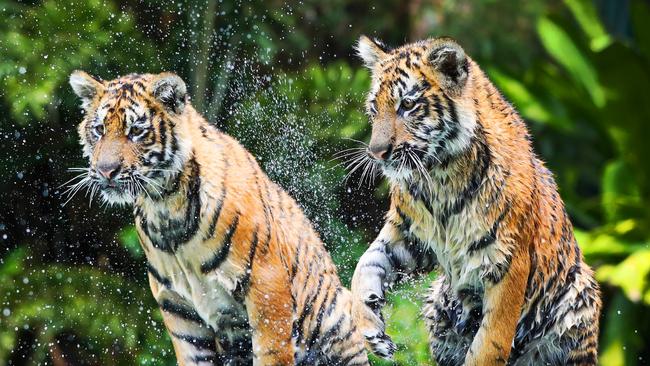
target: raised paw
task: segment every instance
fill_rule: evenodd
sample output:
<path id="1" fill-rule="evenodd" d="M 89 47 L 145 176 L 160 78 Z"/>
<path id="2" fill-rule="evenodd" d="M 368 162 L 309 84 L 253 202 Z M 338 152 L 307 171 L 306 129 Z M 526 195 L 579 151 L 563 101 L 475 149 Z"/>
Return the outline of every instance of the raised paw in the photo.
<path id="1" fill-rule="evenodd" d="M 357 324 L 357 327 L 365 338 L 366 348 L 373 353 L 380 357 L 390 359 L 396 350 L 396 346 L 385 332 L 385 325 L 383 317 L 381 313 L 381 309 L 385 304 L 385 298 L 373 292 L 369 292 L 360 297 L 360 301 L 355 302 L 353 306 L 353 315 Z"/>
<path id="2" fill-rule="evenodd" d="M 371 335 L 364 335 L 366 340 L 366 345 L 369 350 L 376 355 L 383 358 L 387 359 L 391 359 L 393 355 L 396 350 L 396 346 L 388 335 L 382 332 Z"/>

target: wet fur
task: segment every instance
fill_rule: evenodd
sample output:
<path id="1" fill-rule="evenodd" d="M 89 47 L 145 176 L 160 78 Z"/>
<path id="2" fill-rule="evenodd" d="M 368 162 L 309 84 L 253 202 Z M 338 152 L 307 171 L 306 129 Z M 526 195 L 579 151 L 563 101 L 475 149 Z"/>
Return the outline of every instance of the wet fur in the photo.
<path id="1" fill-rule="evenodd" d="M 369 365 L 362 338 L 350 315 L 352 300 L 349 291 L 341 285 L 334 265 L 323 244 L 296 202 L 281 188 L 269 180 L 256 161 L 237 141 L 215 128 L 193 109 L 186 97 L 183 81 L 173 74 L 149 75 L 131 75 L 111 81 L 103 81 L 78 72 L 71 79 L 71 83 L 82 100 L 86 115 L 79 128 L 83 149 L 90 162 L 90 176 L 96 175 L 95 167 L 103 161 L 117 159 L 124 168 L 119 179 L 129 182 L 142 174 L 141 182 L 121 191 L 103 192 L 103 199 L 110 203 L 132 204 L 138 236 L 146 256 L 151 290 L 160 307 L 180 365 L 210 364 L 245 365 Z M 133 124 L 141 124 L 146 133 L 136 138 L 128 133 Z M 97 133 L 97 124 L 103 124 L 103 134 Z"/>
<path id="2" fill-rule="evenodd" d="M 452 40 L 443 38 L 422 41 L 391 50 L 363 37 L 358 50 L 374 77 L 368 100 L 368 112 L 374 126 L 370 146 L 388 139 L 392 145 L 393 160 L 378 162 L 391 185 L 391 205 L 382 231 L 359 261 L 352 283 L 353 295 L 367 305 L 354 310 L 370 349 L 382 356 L 391 356 L 392 341 L 384 333 L 385 325 L 380 311 L 388 288 L 400 279 L 439 268 L 440 273 L 425 300 L 423 316 L 429 330 L 432 355 L 439 365 L 596 365 L 600 294 L 591 269 L 585 264 L 573 234 L 573 229 L 551 174 L 532 150 L 530 136 L 524 123 L 512 106 L 500 94 L 473 60 Z M 418 100 L 414 110 L 405 111 L 401 100 L 411 97 Z"/>

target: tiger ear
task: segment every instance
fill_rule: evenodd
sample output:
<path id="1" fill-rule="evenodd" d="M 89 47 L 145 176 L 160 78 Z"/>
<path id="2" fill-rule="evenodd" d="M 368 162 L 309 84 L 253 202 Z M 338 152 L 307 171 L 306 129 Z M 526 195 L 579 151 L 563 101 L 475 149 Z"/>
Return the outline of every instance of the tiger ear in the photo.
<path id="1" fill-rule="evenodd" d="M 429 62 L 440 77 L 441 83 L 441 87 L 451 94 L 460 94 L 467 81 L 469 70 L 467 57 L 462 47 L 453 40 L 449 38 L 435 39 L 428 57 Z"/>
<path id="2" fill-rule="evenodd" d="M 364 63 L 366 67 L 370 68 L 372 70 L 377 62 L 381 61 L 387 55 L 388 49 L 382 42 L 376 39 L 371 39 L 366 36 L 361 36 L 357 43 L 356 48 L 357 53 Z"/>
<path id="3" fill-rule="evenodd" d="M 104 84 L 98 79 L 85 72 L 77 70 L 70 75 L 69 82 L 74 92 L 82 100 L 82 108 L 86 111 L 95 96 L 104 91 Z"/>
<path id="4" fill-rule="evenodd" d="M 188 97 L 186 84 L 184 82 L 178 75 L 171 73 L 160 73 L 154 80 L 151 87 L 151 94 L 170 112 L 177 114 L 181 114 L 183 111 Z"/>

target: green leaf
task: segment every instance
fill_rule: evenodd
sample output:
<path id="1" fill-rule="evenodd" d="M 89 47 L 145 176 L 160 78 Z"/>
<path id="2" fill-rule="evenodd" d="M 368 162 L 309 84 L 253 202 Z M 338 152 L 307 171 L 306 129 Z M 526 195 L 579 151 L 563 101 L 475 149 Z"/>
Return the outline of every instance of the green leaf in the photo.
<path id="1" fill-rule="evenodd" d="M 599 361 L 599 365 L 615 366 L 636 365 L 638 361 L 638 355 L 642 350 L 644 342 L 638 332 L 644 328 L 644 323 L 647 327 L 648 319 L 642 315 L 647 313 L 647 308 L 630 302 L 621 293 L 617 293 L 613 297 L 605 315 L 604 314 L 602 327 L 604 331 L 601 339 L 602 343 Z"/>
<path id="2" fill-rule="evenodd" d="M 142 248 L 140 244 L 137 232 L 135 226 L 131 225 L 123 229 L 119 234 L 119 240 L 121 244 L 125 247 L 134 258 L 138 259 L 143 257 L 144 255 Z"/>
<path id="3" fill-rule="evenodd" d="M 537 27 L 538 33 L 543 45 L 547 51 L 558 63 L 564 67 L 575 81 L 582 85 L 591 97 L 593 103 L 598 107 L 603 107 L 605 104 L 605 94 L 603 89 L 598 80 L 598 76 L 592 64 L 582 53 L 567 33 L 560 27 L 548 18 L 541 18 L 538 22 Z"/>
<path id="4" fill-rule="evenodd" d="M 640 194 L 637 184 L 637 180 L 635 176 L 634 171 L 627 163 L 621 160 L 618 160 L 608 163 L 604 170 L 602 178 L 602 206 L 610 221 L 615 221 L 630 216 L 626 214 L 629 210 L 642 205 Z"/>
<path id="5" fill-rule="evenodd" d="M 590 0 L 565 0 L 566 5 L 567 5 L 583 30 L 587 34 L 590 39 L 590 47 L 592 51 L 597 52 L 602 50 L 611 44 L 613 40 L 612 39 L 603 26 L 592 1 Z"/>
<path id="6" fill-rule="evenodd" d="M 634 302 L 638 302 L 642 301 L 647 304 L 650 304 L 650 288 L 649 284 L 650 276 L 650 248 L 646 244 L 646 249 L 639 250 L 629 256 L 618 265 L 601 266 L 596 273 L 596 277 L 599 281 L 608 282 L 613 285 L 621 288 L 627 297 Z"/>
<path id="7" fill-rule="evenodd" d="M 509 76 L 495 68 L 488 68 L 487 71 L 490 77 L 498 87 L 516 107 L 521 113 L 524 118 L 543 123 L 551 123 L 562 129 L 568 127 L 564 124 L 558 122 L 543 104 L 539 102 L 539 98 L 533 95 L 528 89 L 525 84 L 514 78 Z"/>

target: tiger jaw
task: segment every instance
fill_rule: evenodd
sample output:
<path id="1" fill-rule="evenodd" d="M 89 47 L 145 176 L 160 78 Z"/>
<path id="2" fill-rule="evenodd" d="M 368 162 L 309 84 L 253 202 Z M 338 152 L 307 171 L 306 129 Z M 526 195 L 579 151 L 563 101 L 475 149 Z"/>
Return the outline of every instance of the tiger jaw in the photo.
<path id="1" fill-rule="evenodd" d="M 120 186 L 112 187 L 108 186 L 104 188 L 101 188 L 100 195 L 103 201 L 110 205 L 132 205 L 135 201 L 136 196 L 132 192 L 128 192 L 124 187 L 118 187 Z"/>
<path id="2" fill-rule="evenodd" d="M 404 164 L 399 161 L 395 160 L 396 161 L 380 162 L 376 162 L 381 168 L 385 177 L 394 182 L 410 180 L 413 176 L 412 168 L 408 167 Z"/>

